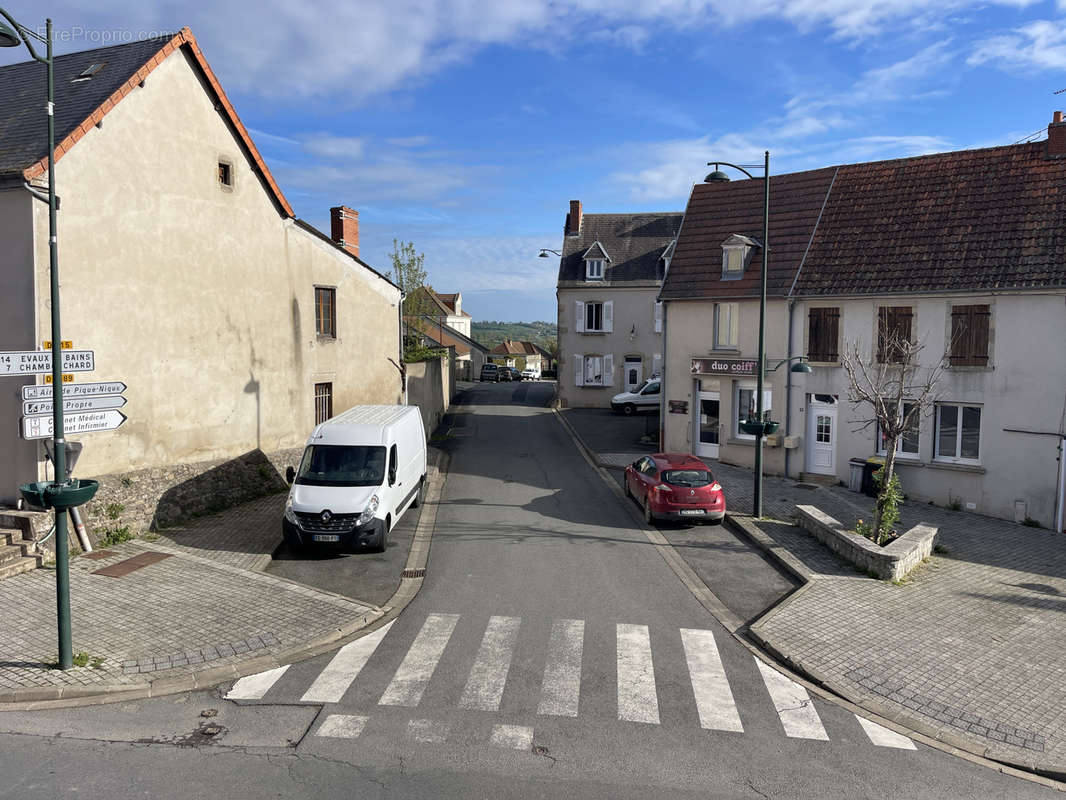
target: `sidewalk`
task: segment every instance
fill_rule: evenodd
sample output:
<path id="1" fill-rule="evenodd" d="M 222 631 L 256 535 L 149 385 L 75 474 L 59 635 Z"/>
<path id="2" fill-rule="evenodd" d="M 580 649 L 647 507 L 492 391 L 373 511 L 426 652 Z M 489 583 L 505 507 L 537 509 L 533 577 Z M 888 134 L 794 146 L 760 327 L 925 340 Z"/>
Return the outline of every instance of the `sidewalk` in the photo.
<path id="1" fill-rule="evenodd" d="M 752 471 L 718 463 L 714 472 L 725 488 L 733 524 L 802 581 L 804 585 L 751 625 L 749 633 L 793 668 L 849 700 L 922 733 L 968 751 L 1031 770 L 1066 775 L 1066 539 L 1053 533 L 987 517 L 912 502 L 903 505 L 900 526 L 904 530 L 922 521 L 938 527 L 937 553 L 899 585 L 864 577 L 790 522 L 795 504 L 813 504 L 848 526 L 872 516 L 873 500 L 840 487 L 817 486 L 771 477 L 764 478 L 763 521 L 752 520 Z M 625 423 L 620 417 L 608 422 L 600 411 L 566 410 L 566 418 L 607 467 L 629 463 L 647 450 L 637 444 L 625 452 L 618 446 Z M 686 547 L 678 552 L 688 560 L 693 557 Z"/>
<path id="2" fill-rule="evenodd" d="M 74 654 L 86 653 L 90 664 L 63 671 L 53 668 L 58 657 L 55 570 L 42 568 L 0 581 L 0 604 L 7 612 L 0 634 L 0 705 L 103 695 L 146 696 L 210 687 L 249 674 L 287 664 L 326 649 L 409 601 L 422 578 L 400 578 L 405 563 L 415 558 L 423 566 L 429 549 L 421 520 L 432 527 L 434 496 L 439 496 L 442 472 L 430 465 L 427 498 L 410 553 L 401 553 L 396 570 L 396 592 L 384 608 L 263 573 L 281 539 L 280 521 L 286 497 L 282 492 L 140 538 L 70 559 L 71 624 Z"/>

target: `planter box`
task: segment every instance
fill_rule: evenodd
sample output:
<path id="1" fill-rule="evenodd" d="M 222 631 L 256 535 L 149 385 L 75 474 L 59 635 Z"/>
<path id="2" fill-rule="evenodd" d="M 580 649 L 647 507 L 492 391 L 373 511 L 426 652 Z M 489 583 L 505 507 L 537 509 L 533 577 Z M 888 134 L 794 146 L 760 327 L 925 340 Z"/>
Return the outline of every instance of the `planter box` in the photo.
<path id="1" fill-rule="evenodd" d="M 810 505 L 797 505 L 796 509 L 798 525 L 842 557 L 865 571 L 875 573 L 880 579 L 899 580 L 931 554 L 938 528 L 920 522 L 889 545 L 881 547 L 864 537 L 847 530 L 836 520 Z"/>

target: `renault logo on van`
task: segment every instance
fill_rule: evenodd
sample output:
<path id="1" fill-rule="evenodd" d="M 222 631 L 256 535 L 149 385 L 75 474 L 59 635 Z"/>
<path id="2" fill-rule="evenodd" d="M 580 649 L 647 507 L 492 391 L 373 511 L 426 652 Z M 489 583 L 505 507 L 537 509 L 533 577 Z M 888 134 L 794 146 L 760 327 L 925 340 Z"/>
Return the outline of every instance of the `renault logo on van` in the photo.
<path id="1" fill-rule="evenodd" d="M 328 510 L 324 510 L 321 514 L 321 518 L 322 522 L 327 523 L 331 520 L 332 516 L 331 512 Z"/>

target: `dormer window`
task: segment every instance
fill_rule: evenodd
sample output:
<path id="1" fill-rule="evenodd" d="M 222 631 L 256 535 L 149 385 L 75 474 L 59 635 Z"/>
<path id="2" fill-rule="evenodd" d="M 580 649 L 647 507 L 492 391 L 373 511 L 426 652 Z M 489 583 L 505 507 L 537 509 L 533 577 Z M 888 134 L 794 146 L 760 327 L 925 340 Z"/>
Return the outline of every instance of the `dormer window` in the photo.
<path id="1" fill-rule="evenodd" d="M 594 280 L 599 281 L 604 279 L 604 269 L 605 263 L 603 259 L 590 259 L 586 261 L 586 280 Z"/>
<path id="2" fill-rule="evenodd" d="M 752 250 L 759 244 L 749 237 L 737 234 L 733 234 L 723 243 L 722 280 L 738 279 L 742 276 L 749 261 Z"/>

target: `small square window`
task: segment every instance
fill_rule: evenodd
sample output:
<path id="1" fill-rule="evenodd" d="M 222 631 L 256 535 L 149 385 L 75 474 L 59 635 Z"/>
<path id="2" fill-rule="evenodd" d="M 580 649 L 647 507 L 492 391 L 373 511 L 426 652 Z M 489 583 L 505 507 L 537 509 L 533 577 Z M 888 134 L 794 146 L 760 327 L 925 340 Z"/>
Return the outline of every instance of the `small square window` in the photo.
<path id="1" fill-rule="evenodd" d="M 218 179 L 221 186 L 225 187 L 232 188 L 233 184 L 232 164 L 224 161 L 218 161 Z"/>
<path id="2" fill-rule="evenodd" d="M 329 288 L 315 287 L 315 308 L 316 332 L 319 336 L 332 338 L 336 338 L 336 309 L 335 288 Z"/>
<path id="3" fill-rule="evenodd" d="M 333 415 L 332 410 L 333 406 L 332 387 L 332 383 L 316 383 L 314 387 L 315 391 L 315 424 L 318 425 L 330 419 Z"/>
<path id="4" fill-rule="evenodd" d="M 603 280 L 604 276 L 604 259 L 590 259 L 586 261 L 586 280 Z"/>

